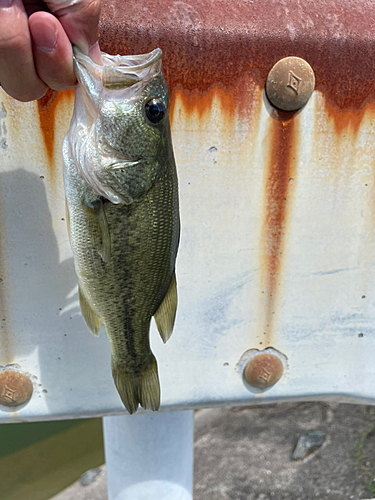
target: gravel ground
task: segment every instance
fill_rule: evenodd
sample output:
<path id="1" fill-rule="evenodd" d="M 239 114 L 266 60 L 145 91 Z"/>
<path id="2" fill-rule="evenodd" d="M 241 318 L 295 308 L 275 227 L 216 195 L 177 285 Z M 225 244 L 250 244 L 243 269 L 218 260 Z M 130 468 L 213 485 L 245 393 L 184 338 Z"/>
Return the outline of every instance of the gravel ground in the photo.
<path id="1" fill-rule="evenodd" d="M 197 411 L 195 417 L 195 431 L 194 500 L 315 500 L 353 500 L 375 499 L 375 451 L 375 407 L 321 403 L 295 403 L 239 408 Z M 51 500 L 107 500 L 105 466 L 87 475 Z M 299 437 L 310 431 L 322 431 L 325 435 L 324 445 L 314 450 L 304 460 L 292 461 L 292 455 Z"/>

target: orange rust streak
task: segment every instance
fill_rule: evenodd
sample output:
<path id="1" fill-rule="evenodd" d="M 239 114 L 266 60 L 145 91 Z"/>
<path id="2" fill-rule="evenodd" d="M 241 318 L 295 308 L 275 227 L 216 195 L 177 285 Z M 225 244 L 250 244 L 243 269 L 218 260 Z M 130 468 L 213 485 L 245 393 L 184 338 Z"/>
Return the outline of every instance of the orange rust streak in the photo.
<path id="1" fill-rule="evenodd" d="M 328 101 L 328 99 L 324 99 L 324 107 L 326 112 L 328 116 L 332 119 L 336 134 L 340 135 L 350 130 L 353 135 L 357 136 L 358 133 L 365 114 L 366 112 L 371 111 L 373 114 L 375 111 L 375 107 L 373 103 L 368 103 L 359 109 L 346 109 L 342 110 Z"/>
<path id="2" fill-rule="evenodd" d="M 293 172 L 293 159 L 294 120 L 285 113 L 278 112 L 279 119 L 272 121 L 271 142 L 271 151 L 265 190 L 265 216 L 262 234 L 261 247 L 261 254 L 263 262 L 262 269 L 262 290 L 265 304 L 263 332 L 266 336 L 266 344 L 270 345 L 272 340 L 273 326 L 275 314 L 276 303 L 281 276 L 281 268 L 287 222 L 286 222 L 288 207 L 292 184 L 295 180 L 295 172 Z"/>
<path id="3" fill-rule="evenodd" d="M 57 98 L 58 92 L 53 90 L 49 89 L 45 95 L 45 96 L 38 100 L 38 108 L 40 125 L 48 157 L 50 164 L 53 160 L 54 145 L 55 133 L 55 111 L 57 103 Z"/>
<path id="4" fill-rule="evenodd" d="M 215 98 L 217 99 L 220 104 L 220 108 L 229 118 L 233 118 L 233 112 L 236 108 L 237 104 L 234 96 L 220 89 L 215 88 L 205 94 L 198 91 L 190 92 L 175 91 L 173 94 L 173 98 L 171 102 L 171 121 L 173 121 L 173 112 L 176 104 L 176 100 L 179 99 L 183 108 L 189 115 L 196 114 L 200 122 L 203 117 L 211 112 Z"/>
<path id="5" fill-rule="evenodd" d="M 54 141 L 55 143 L 55 120 L 56 108 L 61 101 L 66 98 L 70 98 L 73 91 L 71 90 L 60 92 L 49 89 L 45 95 L 45 96 L 38 100 L 38 109 L 40 125 L 50 165 L 53 169 Z"/>
<path id="6" fill-rule="evenodd" d="M 221 86 L 213 86 L 207 91 L 203 92 L 196 90 L 191 92 L 180 88 L 174 90 L 171 94 L 170 110 L 171 122 L 173 122 L 174 111 L 177 101 L 180 101 L 183 108 L 189 115 L 196 114 L 200 121 L 206 115 L 212 112 L 214 103 L 218 104 L 221 112 L 231 122 L 236 116 L 241 117 L 248 117 L 253 113 L 254 101 L 253 97 L 255 90 L 255 84 L 248 74 L 244 74 L 237 84 L 229 89 L 226 89 Z"/>

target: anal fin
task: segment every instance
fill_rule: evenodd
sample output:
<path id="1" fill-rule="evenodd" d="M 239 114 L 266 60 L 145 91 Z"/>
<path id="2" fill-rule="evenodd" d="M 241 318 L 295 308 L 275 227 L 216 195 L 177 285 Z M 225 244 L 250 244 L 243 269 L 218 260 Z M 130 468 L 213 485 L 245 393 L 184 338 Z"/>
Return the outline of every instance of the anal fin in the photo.
<path id="1" fill-rule="evenodd" d="M 178 299 L 177 294 L 177 289 L 175 271 L 173 273 L 170 284 L 167 292 L 161 304 L 156 312 L 155 311 L 154 317 L 159 333 L 164 343 L 166 343 L 170 337 L 172 333 L 175 320 Z"/>
<path id="2" fill-rule="evenodd" d="M 79 299 L 82 315 L 87 326 L 90 331 L 94 337 L 99 337 L 99 332 L 101 324 L 100 318 L 94 313 L 91 307 L 87 301 L 80 287 L 78 287 Z"/>

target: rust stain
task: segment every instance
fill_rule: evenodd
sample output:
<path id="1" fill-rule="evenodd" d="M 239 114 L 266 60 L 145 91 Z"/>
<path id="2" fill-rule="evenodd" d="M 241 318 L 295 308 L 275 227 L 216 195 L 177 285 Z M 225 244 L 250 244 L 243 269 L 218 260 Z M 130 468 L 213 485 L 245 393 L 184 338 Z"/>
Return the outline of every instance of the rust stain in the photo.
<path id="1" fill-rule="evenodd" d="M 223 108 L 228 108 L 228 101 L 236 105 L 232 95 L 226 93 L 222 90 L 216 88 L 204 93 L 198 91 L 188 92 L 183 92 L 182 90 L 176 89 L 173 93 L 171 100 L 170 114 L 171 116 L 171 122 L 173 126 L 174 109 L 176 104 L 176 100 L 178 100 L 185 111 L 192 115 L 196 114 L 200 122 L 206 114 L 209 114 L 212 109 L 213 103 L 216 98 L 220 104 L 220 108 L 224 110 Z"/>
<path id="2" fill-rule="evenodd" d="M 47 168 L 47 180 L 49 188 L 56 192 L 57 188 L 61 183 L 61 179 L 58 171 L 56 167 L 59 163 L 55 157 L 55 150 L 61 155 L 61 144 L 57 140 L 59 136 L 56 139 L 56 130 L 59 125 L 56 120 L 57 111 L 64 101 L 69 101 L 73 98 L 74 92 L 73 90 L 61 91 L 57 92 L 49 89 L 44 97 L 37 101 L 40 127 L 42 133 L 47 160 L 45 164 Z"/>
<path id="3" fill-rule="evenodd" d="M 324 109 L 330 119 L 332 120 L 335 132 L 337 136 L 341 136 L 345 133 L 348 133 L 355 138 L 358 134 L 362 122 L 365 114 L 370 113 L 375 116 L 375 103 L 368 103 L 359 109 L 353 109 L 343 110 L 336 107 L 326 99 L 324 101 Z"/>
<path id="4" fill-rule="evenodd" d="M 375 13 L 372 3 L 365 0 L 342 0 L 338 2 L 327 2 L 320 0 L 296 4 L 294 0 L 251 2 L 243 2 L 223 0 L 164 0 L 162 9 L 158 0 L 129 0 L 125 3 L 120 0 L 104 0 L 100 28 L 100 41 L 102 49 L 110 53 L 130 54 L 147 52 L 158 46 L 162 48 L 164 73 L 171 91 L 181 89 L 189 95 L 194 91 L 205 92 L 211 88 L 232 89 L 245 73 L 250 74 L 252 79 L 260 88 L 264 88 L 267 75 L 274 63 L 285 56 L 297 56 L 306 59 L 314 69 L 316 80 L 316 88 L 324 94 L 333 106 L 341 110 L 361 109 L 368 101 L 375 102 L 375 46 L 373 32 Z"/>
<path id="5" fill-rule="evenodd" d="M 38 100 L 38 111 L 40 124 L 50 168 L 54 170 L 54 156 L 55 134 L 55 120 L 56 110 L 59 103 L 65 99 L 70 99 L 73 92 L 72 90 L 58 92 L 54 90 L 49 89 L 45 95 L 45 96 Z"/>
<path id="6" fill-rule="evenodd" d="M 48 158 L 51 165 L 53 164 L 54 147 L 55 131 L 55 112 L 58 101 L 58 92 L 53 90 L 49 89 L 45 95 L 45 96 L 38 100 L 38 109 L 40 125 L 43 137 Z"/>
<path id="7" fill-rule="evenodd" d="M 255 84 L 248 75 L 244 75 L 235 86 L 227 90 L 221 86 L 213 87 L 204 92 L 197 90 L 191 91 L 185 91 L 182 89 L 174 89 L 171 98 L 171 121 L 173 121 L 174 111 L 176 100 L 178 100 L 186 112 L 191 115 L 196 114 L 200 122 L 205 115 L 212 111 L 214 104 L 219 106 L 221 113 L 223 113 L 228 121 L 227 126 L 231 125 L 236 116 L 241 117 L 245 116 L 251 119 L 254 109 L 254 104 Z"/>
<path id="8" fill-rule="evenodd" d="M 293 187 L 296 182 L 296 172 L 295 165 L 296 153 L 295 120 L 292 113 L 274 111 L 270 135 L 270 155 L 266 174 L 265 195 L 265 211 L 260 245 L 261 263 L 261 299 L 263 314 L 260 335 L 262 343 L 267 346 L 271 345 L 280 284 L 285 240 L 287 231 L 287 218 L 292 200 Z"/>

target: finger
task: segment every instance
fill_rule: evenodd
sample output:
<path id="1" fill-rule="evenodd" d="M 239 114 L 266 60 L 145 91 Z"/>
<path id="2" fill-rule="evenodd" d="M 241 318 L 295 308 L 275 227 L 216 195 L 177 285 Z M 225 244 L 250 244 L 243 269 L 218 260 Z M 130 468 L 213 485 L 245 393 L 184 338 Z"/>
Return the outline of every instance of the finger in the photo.
<path id="1" fill-rule="evenodd" d="M 27 16 L 22 4 L 21 0 L 0 0 L 0 84 L 5 91 L 11 96 L 21 101 L 30 101 L 42 97 L 46 92 L 48 87 L 37 75 L 34 63 Z"/>
<path id="2" fill-rule="evenodd" d="M 55 90 L 62 90 L 71 88 L 76 84 L 76 80 L 73 68 L 72 46 L 63 28 L 60 23 L 53 15 L 46 12 L 36 12 L 29 17 L 29 26 L 33 44 L 35 67 L 40 78 L 51 88 Z"/>
<path id="3" fill-rule="evenodd" d="M 101 62 L 100 52 L 98 44 L 98 28 L 100 9 L 100 0 L 47 0 L 46 2 L 51 12 L 56 15 L 64 29 L 70 41 L 80 49 L 84 53 L 92 58 L 97 63 Z"/>

